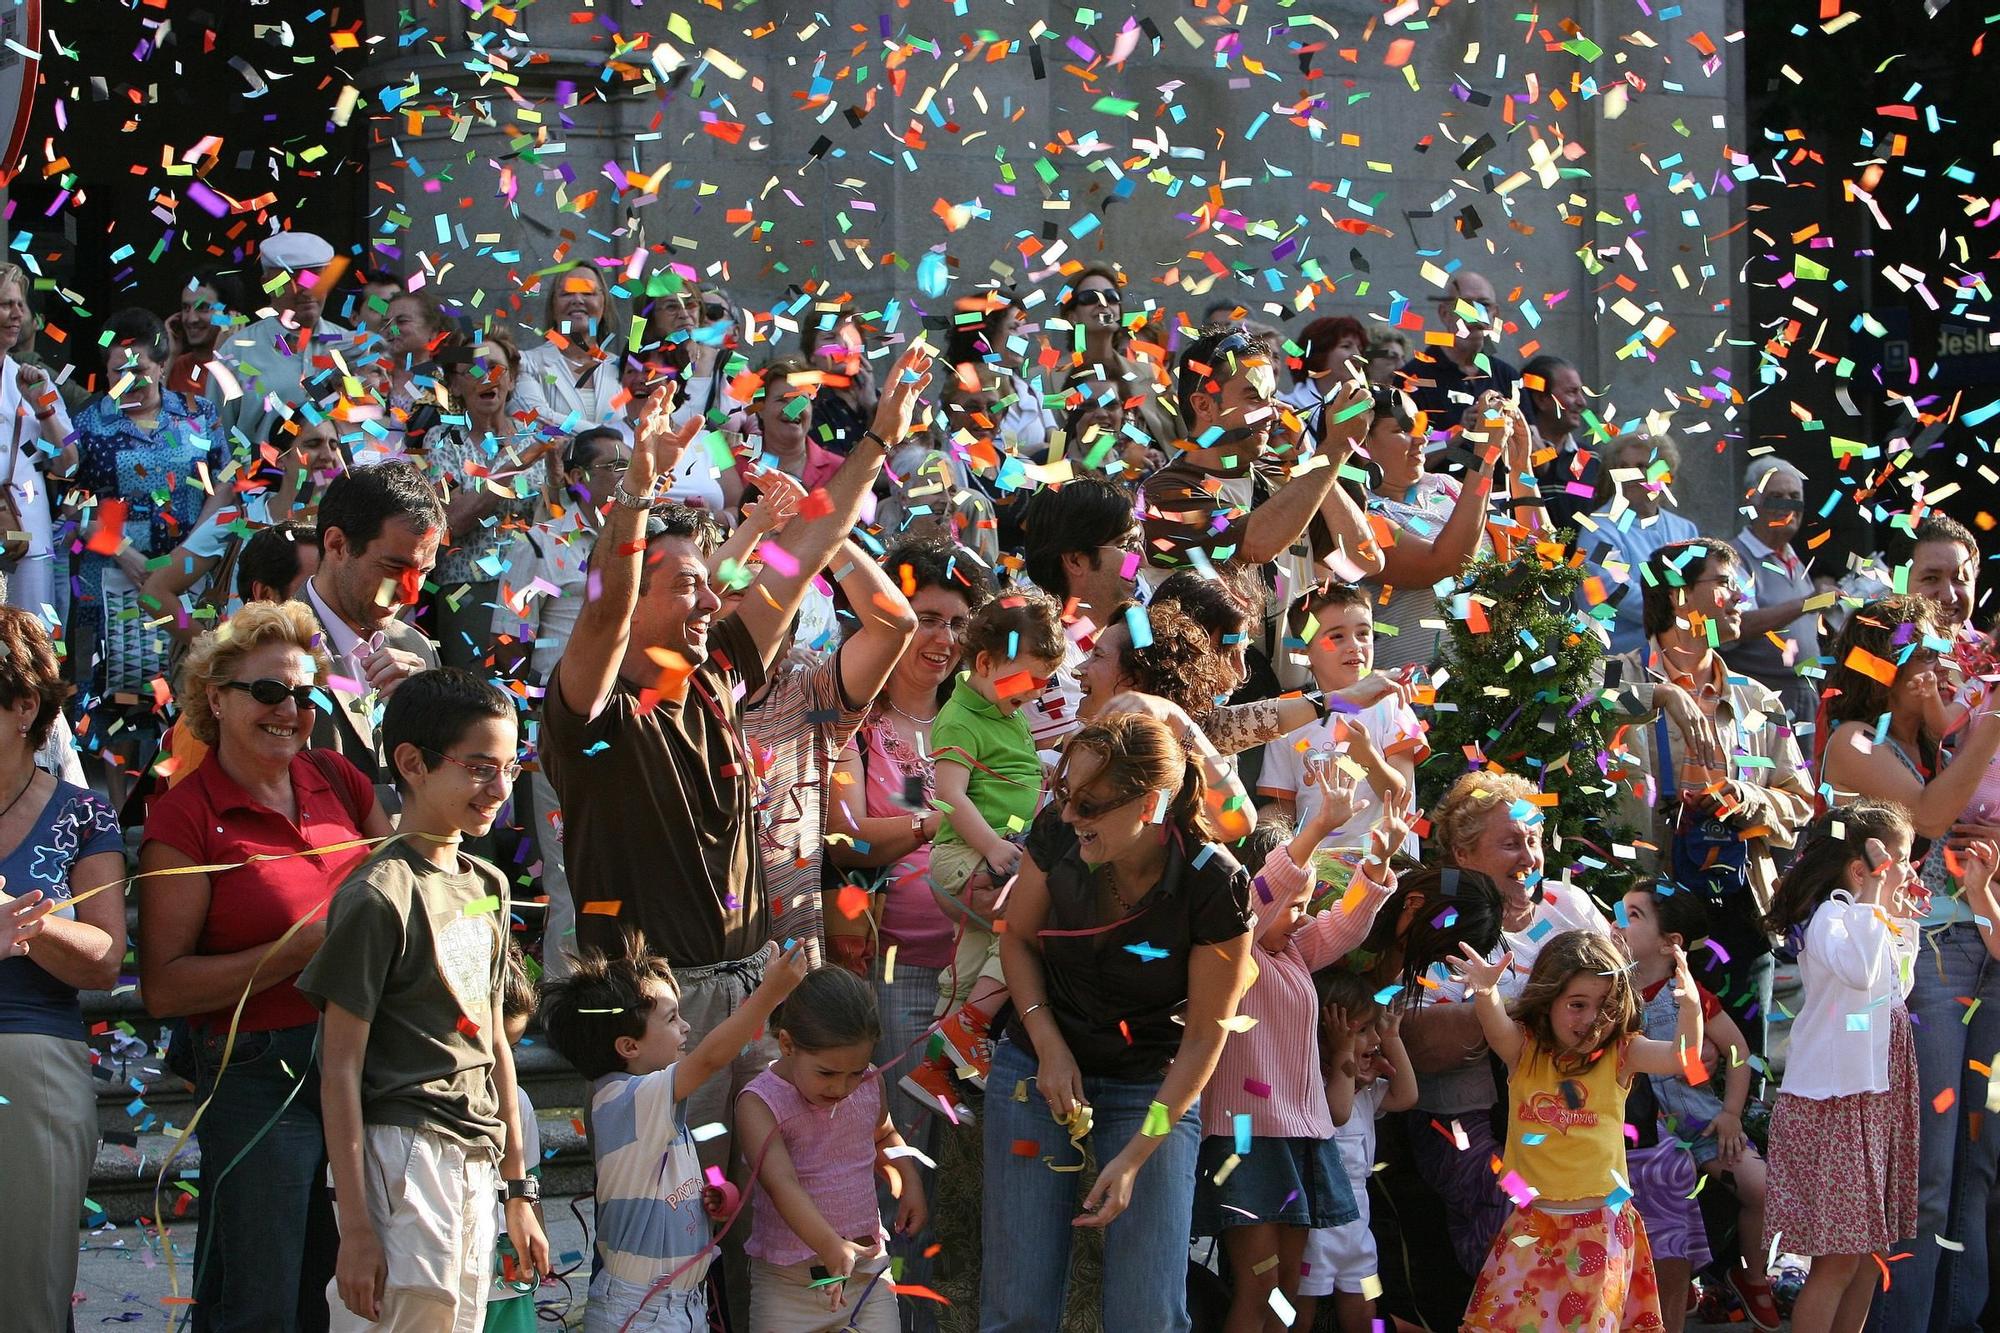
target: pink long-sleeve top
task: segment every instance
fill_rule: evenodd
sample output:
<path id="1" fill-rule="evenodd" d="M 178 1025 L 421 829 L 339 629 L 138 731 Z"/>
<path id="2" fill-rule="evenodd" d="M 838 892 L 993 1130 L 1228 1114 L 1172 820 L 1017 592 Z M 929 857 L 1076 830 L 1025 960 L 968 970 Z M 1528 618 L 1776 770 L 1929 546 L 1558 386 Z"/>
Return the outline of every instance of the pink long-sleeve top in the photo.
<path id="1" fill-rule="evenodd" d="M 1252 1136 L 1329 1139 L 1336 1131 L 1327 1108 L 1316 1030 L 1318 1004 L 1310 973 L 1346 955 L 1366 937 L 1380 908 L 1395 889 L 1394 876 L 1384 885 L 1357 871 L 1361 894 L 1349 910 L 1348 899 L 1310 917 L 1275 952 L 1264 947 L 1262 937 L 1269 924 L 1307 883 L 1310 871 L 1294 862 L 1282 846 L 1267 859 L 1252 884 L 1251 901 L 1257 917 L 1256 974 L 1237 1012 L 1256 1021 L 1248 1030 L 1229 1034 L 1215 1071 L 1200 1098 L 1204 1135 L 1235 1135 L 1235 1115 L 1249 1114 Z"/>

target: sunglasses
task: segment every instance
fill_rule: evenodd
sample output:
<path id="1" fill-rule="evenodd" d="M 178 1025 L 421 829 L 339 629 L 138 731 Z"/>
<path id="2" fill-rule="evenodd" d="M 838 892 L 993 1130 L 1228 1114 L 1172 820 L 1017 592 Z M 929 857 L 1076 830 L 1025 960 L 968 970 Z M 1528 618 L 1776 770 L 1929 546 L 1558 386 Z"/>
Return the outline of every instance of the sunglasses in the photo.
<path id="1" fill-rule="evenodd" d="M 1077 306 L 1104 305 L 1108 306 L 1121 304 L 1121 299 L 1115 290 L 1107 288 L 1080 289 L 1072 293 L 1071 304 Z"/>
<path id="2" fill-rule="evenodd" d="M 274 678 L 261 678 L 250 682 L 236 681 L 225 682 L 224 688 L 241 691 L 250 695 L 255 702 L 268 707 L 280 705 L 287 698 L 291 698 L 301 711 L 320 708 L 318 687 L 311 685 L 289 686 Z"/>

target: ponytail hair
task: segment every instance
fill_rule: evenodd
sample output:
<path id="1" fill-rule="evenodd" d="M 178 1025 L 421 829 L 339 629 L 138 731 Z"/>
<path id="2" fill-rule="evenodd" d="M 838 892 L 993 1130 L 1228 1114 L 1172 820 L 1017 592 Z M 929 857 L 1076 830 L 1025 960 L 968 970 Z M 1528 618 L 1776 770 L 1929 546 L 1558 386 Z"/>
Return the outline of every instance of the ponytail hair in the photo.
<path id="1" fill-rule="evenodd" d="M 1163 722 L 1144 714 L 1122 713 L 1097 720 L 1079 730 L 1069 739 L 1054 787 L 1065 791 L 1072 756 L 1085 751 L 1098 755 L 1103 762 L 1091 785 L 1103 793 L 1097 800 L 1111 805 L 1122 804 L 1149 792 L 1169 792 L 1163 822 L 1196 841 L 1220 840 L 1208 825 L 1205 802 L 1206 788 L 1200 761 Z"/>
<path id="2" fill-rule="evenodd" d="M 1862 800 L 1826 810 L 1814 819 L 1798 842 L 1802 851 L 1776 887 L 1765 922 L 1772 934 L 1784 937 L 1796 926 L 1807 924 L 1817 910 L 1842 884 L 1847 865 L 1863 858 L 1866 845 L 1871 838 L 1885 841 L 1899 833 L 1909 837 L 1914 829 L 1908 811 L 1898 803 L 1875 800 Z"/>

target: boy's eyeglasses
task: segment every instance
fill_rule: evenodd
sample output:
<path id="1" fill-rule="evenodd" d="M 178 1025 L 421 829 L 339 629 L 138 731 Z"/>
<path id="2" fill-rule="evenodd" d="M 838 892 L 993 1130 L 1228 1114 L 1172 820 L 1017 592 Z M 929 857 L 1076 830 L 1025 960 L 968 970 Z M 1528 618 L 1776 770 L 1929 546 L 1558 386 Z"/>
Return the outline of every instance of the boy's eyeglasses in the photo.
<path id="1" fill-rule="evenodd" d="M 523 770 L 523 765 L 517 761 L 509 761 L 503 764 L 465 761 L 428 747 L 417 747 L 436 758 L 448 762 L 466 771 L 479 786 L 489 785 L 498 778 L 503 778 L 510 784 L 516 780 Z"/>
<path id="2" fill-rule="evenodd" d="M 255 702 L 267 707 L 278 706 L 287 698 L 292 699 L 301 711 L 319 708 L 318 687 L 311 685 L 289 686 L 275 678 L 260 678 L 253 681 L 231 681 L 223 683 L 225 688 L 248 693 Z"/>

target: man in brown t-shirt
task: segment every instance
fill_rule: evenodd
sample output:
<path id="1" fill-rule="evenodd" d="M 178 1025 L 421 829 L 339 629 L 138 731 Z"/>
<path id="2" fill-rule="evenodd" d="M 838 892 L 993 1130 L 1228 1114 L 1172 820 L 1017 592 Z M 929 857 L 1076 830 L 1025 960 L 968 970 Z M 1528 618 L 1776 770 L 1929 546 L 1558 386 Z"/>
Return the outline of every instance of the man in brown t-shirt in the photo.
<path id="1" fill-rule="evenodd" d="M 783 555 L 770 555 L 757 589 L 734 614 L 710 624 L 721 603 L 708 581 L 700 515 L 679 505 L 652 509 L 655 483 L 671 474 L 702 421 L 671 428 L 664 393 L 651 406 L 593 553 L 592 595 L 585 601 L 548 691 L 541 753 L 563 809 L 568 872 L 578 913 L 577 940 L 555 946 L 617 949 L 623 927 L 637 927 L 677 971 L 681 1012 L 696 1043 L 755 990 L 770 955 L 770 912 L 754 831 L 755 765 L 741 728 L 739 700 L 761 688 L 810 581 L 823 569 L 855 522 L 886 453 L 907 432 L 932 353 L 917 344 L 898 361 L 878 404 L 873 426 L 822 489 L 811 494 L 782 536 Z M 777 1052 L 765 1041 L 748 1047 L 727 1078 L 711 1080 L 690 1101 L 690 1124 L 728 1123 L 735 1095 Z M 702 1141 L 704 1164 L 727 1161 L 727 1135 Z"/>

